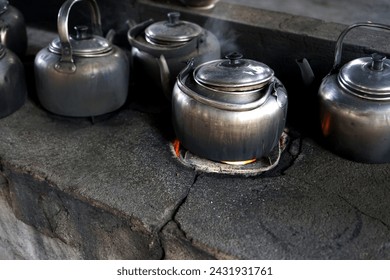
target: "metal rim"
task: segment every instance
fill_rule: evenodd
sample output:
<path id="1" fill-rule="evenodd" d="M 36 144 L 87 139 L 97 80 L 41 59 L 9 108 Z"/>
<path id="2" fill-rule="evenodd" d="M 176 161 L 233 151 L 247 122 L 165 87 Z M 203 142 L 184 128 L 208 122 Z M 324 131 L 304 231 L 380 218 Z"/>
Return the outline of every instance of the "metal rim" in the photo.
<path id="1" fill-rule="evenodd" d="M 150 43 L 160 45 L 158 44 L 164 45 L 175 44 L 173 45 L 183 44 L 197 37 L 201 34 L 203 29 L 198 25 L 192 22 L 184 21 L 179 20 L 181 14 L 177 12 L 168 13 L 168 20 L 156 22 L 148 26 L 145 30 L 145 39 Z"/>
<path id="2" fill-rule="evenodd" d="M 235 111 L 246 111 L 254 109 L 260 107 L 267 99 L 274 89 L 274 87 L 270 85 L 267 90 L 265 94 L 263 94 L 260 98 L 253 102 L 242 104 L 230 103 L 219 101 L 214 100 L 198 94 L 186 86 L 182 80 L 178 77 L 177 83 L 178 87 L 181 91 L 189 96 L 194 99 L 202 103 L 222 110 Z"/>
<path id="3" fill-rule="evenodd" d="M 219 92 L 241 92 L 249 93 L 252 91 L 258 90 L 262 88 L 271 81 L 274 76 L 274 71 L 265 64 L 263 63 L 248 59 L 243 59 L 241 54 L 237 53 L 232 53 L 226 56 L 226 59 L 222 59 L 210 61 L 197 66 L 193 72 L 193 78 L 199 85 L 211 90 Z"/>
<path id="4" fill-rule="evenodd" d="M 346 64 L 342 67 L 337 75 L 339 84 L 353 94 L 366 99 L 377 100 L 386 100 L 390 98 L 390 82 L 388 78 L 390 75 L 390 61 L 386 59 L 384 55 L 373 54 L 371 58 L 367 57 L 356 59 Z"/>
<path id="5" fill-rule="evenodd" d="M 89 39 L 89 41 L 95 40 L 94 45 L 97 47 L 93 48 L 87 48 L 77 47 L 78 40 L 76 40 L 71 37 L 69 41 L 71 46 L 72 46 L 72 54 L 76 56 L 83 57 L 91 57 L 104 55 L 108 53 L 112 50 L 112 45 L 106 40 L 102 37 L 94 35 L 93 39 Z M 62 54 L 62 46 L 59 38 L 56 38 L 50 43 L 49 48 L 50 51 L 57 54 Z"/>

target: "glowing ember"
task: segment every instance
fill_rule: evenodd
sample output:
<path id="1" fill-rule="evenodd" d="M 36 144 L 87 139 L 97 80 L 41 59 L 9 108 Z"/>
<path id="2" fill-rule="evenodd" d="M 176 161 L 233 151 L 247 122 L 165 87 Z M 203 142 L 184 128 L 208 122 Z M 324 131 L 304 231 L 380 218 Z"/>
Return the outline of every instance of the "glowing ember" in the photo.
<path id="1" fill-rule="evenodd" d="M 180 141 L 177 139 L 176 139 L 172 142 L 173 148 L 177 157 L 179 157 L 180 153 Z"/>
<path id="2" fill-rule="evenodd" d="M 328 136 L 330 131 L 331 121 L 331 116 L 329 113 L 325 115 L 323 119 L 321 124 L 322 128 L 322 129 L 324 136 Z"/>
<path id="3" fill-rule="evenodd" d="M 221 162 L 227 164 L 232 165 L 239 166 L 248 164 L 252 163 L 256 161 L 256 158 L 252 159 L 243 161 L 223 161 Z"/>
<path id="4" fill-rule="evenodd" d="M 236 166 L 240 166 L 252 163 L 256 161 L 256 158 L 252 159 L 243 161 L 220 161 L 223 163 Z M 180 142 L 178 139 L 176 139 L 172 141 L 172 146 L 176 156 L 179 157 L 180 157 L 180 151 L 181 147 Z"/>

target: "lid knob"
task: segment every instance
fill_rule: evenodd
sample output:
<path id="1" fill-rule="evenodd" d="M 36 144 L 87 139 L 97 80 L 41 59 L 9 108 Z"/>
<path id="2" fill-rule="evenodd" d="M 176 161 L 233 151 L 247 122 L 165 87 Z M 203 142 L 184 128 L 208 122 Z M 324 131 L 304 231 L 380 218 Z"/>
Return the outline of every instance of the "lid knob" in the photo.
<path id="1" fill-rule="evenodd" d="M 168 13 L 168 25 L 174 26 L 175 25 L 179 22 L 180 14 L 179 12 L 172 12 Z"/>
<path id="2" fill-rule="evenodd" d="M 223 62 L 223 66 L 233 67 L 242 65 L 243 64 L 242 57 L 243 59 L 243 55 L 242 54 L 237 52 L 233 52 L 225 56 L 226 59 L 228 59 L 228 61 L 224 63 Z"/>
<path id="3" fill-rule="evenodd" d="M 375 53 L 373 55 L 372 53 L 372 58 L 371 69 L 375 71 L 382 71 L 383 69 L 384 60 L 386 59 L 386 56 L 381 54 Z"/>
<path id="4" fill-rule="evenodd" d="M 90 33 L 89 35 L 89 30 L 88 26 L 82 25 L 78 25 L 80 26 L 75 26 L 74 28 L 76 32 L 76 39 L 79 40 L 88 39 L 92 37 Z"/>

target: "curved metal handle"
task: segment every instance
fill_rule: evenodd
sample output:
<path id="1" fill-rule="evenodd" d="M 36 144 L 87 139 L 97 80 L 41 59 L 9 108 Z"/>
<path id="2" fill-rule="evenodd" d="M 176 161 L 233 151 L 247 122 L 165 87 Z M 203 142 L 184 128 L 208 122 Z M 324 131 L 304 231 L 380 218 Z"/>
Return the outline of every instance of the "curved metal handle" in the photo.
<path id="1" fill-rule="evenodd" d="M 235 111 L 246 111 L 254 109 L 262 105 L 268 98 L 272 94 L 278 94 L 273 91 L 277 91 L 277 86 L 275 86 L 276 80 L 272 80 L 265 93 L 265 94 L 258 99 L 250 103 L 238 104 L 227 103 L 219 101 L 213 100 L 205 96 L 203 96 L 197 93 L 190 88 L 185 85 L 184 78 L 186 76 L 194 69 L 194 59 L 190 59 L 187 64 L 187 65 L 178 75 L 176 79 L 176 83 L 178 87 L 181 91 L 195 100 L 204 104 L 209 105 L 222 110 Z"/>
<path id="2" fill-rule="evenodd" d="M 6 39 L 7 37 L 7 33 L 9 29 L 9 26 L 7 25 L 1 25 L 1 22 L 0 25 L 0 43 L 4 45 L 5 45 L 7 44 Z"/>
<path id="3" fill-rule="evenodd" d="M 102 36 L 101 19 L 100 11 L 98 6 L 95 0 L 67 0 L 61 7 L 58 14 L 57 22 L 57 26 L 60 40 L 62 49 L 62 53 L 61 62 L 71 64 L 71 66 L 75 67 L 72 55 L 72 48 L 70 42 L 69 34 L 68 29 L 69 29 L 68 24 L 69 14 L 72 6 L 78 2 L 83 1 L 87 1 L 90 5 L 91 10 L 92 14 L 92 29 L 93 33 Z"/>
<path id="4" fill-rule="evenodd" d="M 169 66 L 163 54 L 158 58 L 160 59 L 156 59 L 159 67 L 160 75 L 160 80 L 163 92 L 166 98 L 170 101 L 171 101 L 172 94 L 171 89 L 172 91 L 171 82 L 170 71 Z"/>
<path id="5" fill-rule="evenodd" d="M 342 52 L 342 47 L 343 41 L 348 32 L 355 28 L 360 27 L 366 27 L 382 29 L 389 30 L 390 32 L 390 26 L 382 24 L 369 22 L 360 22 L 349 26 L 340 34 L 337 40 L 336 46 L 335 49 L 335 57 L 333 67 L 333 69 L 337 69 L 340 65 Z"/>

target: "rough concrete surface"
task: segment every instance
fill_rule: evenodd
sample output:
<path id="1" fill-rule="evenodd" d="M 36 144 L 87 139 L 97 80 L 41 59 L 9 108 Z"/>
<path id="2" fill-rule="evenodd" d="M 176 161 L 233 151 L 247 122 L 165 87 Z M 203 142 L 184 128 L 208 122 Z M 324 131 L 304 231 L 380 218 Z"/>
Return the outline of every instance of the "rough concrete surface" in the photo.
<path id="1" fill-rule="evenodd" d="M 282 12 L 295 15 L 319 19 L 329 22 L 334 22 L 346 24 L 350 24 L 361 21 L 369 21 L 380 22 L 386 24 L 390 24 L 390 20 L 388 16 L 390 10 L 390 6 L 387 0 L 376 0 L 372 1 L 358 0 L 291 0 L 287 1 L 281 0 L 221 0 L 221 2 L 232 3 L 268 10 Z"/>
<path id="2" fill-rule="evenodd" d="M 291 167 L 286 170 L 282 176 L 252 179 L 238 178 L 233 179 L 203 174 L 198 177 L 185 203 L 180 209 L 176 218 L 182 230 L 187 233 L 188 238 L 204 242 L 211 247 L 218 247 L 231 255 L 247 259 L 390 259 L 390 232 L 389 213 L 386 209 L 390 202 L 390 190 L 387 183 L 390 178 L 389 165 L 367 165 L 355 163 L 342 159 L 324 151 L 317 144 L 304 140 L 302 152 Z M 199 213 L 196 217 L 192 213 Z"/>
<path id="3" fill-rule="evenodd" d="M 25 235 L 40 232 L 40 239 L 55 242 L 48 253 L 14 252 L 6 252 L 4 257 L 21 258 L 137 258 L 206 259 L 210 258 L 277 259 L 378 259 L 390 257 L 390 217 L 387 209 L 390 204 L 390 190 L 387 183 L 390 178 L 389 165 L 365 165 L 344 160 L 330 153 L 311 141 L 295 142 L 283 156 L 296 155 L 294 163 L 271 175 L 267 173 L 254 178 L 196 173 L 178 164 L 169 151 L 168 143 L 153 124 L 150 115 L 127 109 L 93 125 L 87 120 L 69 120 L 48 114 L 32 102 L 28 102 L 19 111 L 0 121 L 2 131 L 0 138 L 1 170 L 7 181 L 3 183 L 1 200 L 4 211 L 2 247 L 19 244 L 23 238 L 16 240 L 4 220 L 17 219 L 17 225 L 29 228 Z M 63 254 L 55 254 L 57 249 Z"/>
<path id="4" fill-rule="evenodd" d="M 124 228 L 124 232 L 116 233 L 126 239 L 134 233 L 133 246 L 146 246 L 139 250 L 129 249 L 127 254 L 112 255 L 113 257 L 134 258 L 161 257 L 161 252 L 154 253 L 158 245 L 157 233 L 171 219 L 177 205 L 187 193 L 194 176 L 191 171 L 180 168 L 172 157 L 169 147 L 169 142 L 161 136 L 146 115 L 132 111 L 122 112 L 107 120 L 93 124 L 88 120 L 70 120 L 48 114 L 32 102 L 27 102 L 20 110 L 8 117 L 0 120 L 1 132 L 0 139 L 1 171 L 10 181 L 8 198 L 14 212 L 18 218 L 46 234 L 59 238 L 67 243 L 77 242 L 79 246 L 84 246 L 86 241 L 93 242 L 92 236 L 99 235 L 99 231 L 110 232 Z M 85 258 L 108 257 L 107 253 L 86 252 Z M 126 248 L 124 240 L 113 241 L 109 243 L 118 243 L 116 248 Z M 143 244 L 134 236 L 142 235 L 148 244 Z M 90 248 L 99 249 L 92 244 Z M 112 244 L 103 249 L 109 249 Z M 107 219 L 100 217 L 106 215 Z"/>
<path id="5" fill-rule="evenodd" d="M 78 252 L 58 239 L 49 237 L 42 234 L 32 226 L 30 226 L 21 221 L 17 218 L 6 200 L 6 188 L 8 183 L 4 176 L 0 175 L 0 240 L 0 259 L 67 259 L 65 258 L 75 259 L 81 257 Z"/>
<path id="6" fill-rule="evenodd" d="M 304 134 L 295 127 L 289 127 L 290 142 L 277 168 L 260 176 L 248 177 L 201 173 L 183 166 L 173 157 L 169 144 L 173 137 L 169 114 L 157 106 L 148 106 L 151 98 L 144 96 L 147 104 L 137 103 L 131 97 L 128 104 L 115 113 L 92 119 L 59 117 L 45 111 L 35 99 L 34 90 L 30 87 L 30 98 L 21 109 L 0 121 L 0 259 L 262 259 L 390 259 L 390 211 L 389 164 L 369 165 L 349 161 L 327 151 L 313 135 L 310 125 Z M 344 27 L 285 15 L 280 20 L 275 13 L 247 11 L 257 16 L 247 20 L 248 25 L 237 23 L 240 15 L 239 10 L 230 12 L 237 32 L 247 32 L 239 42 L 250 57 L 264 58 L 267 62 L 279 58 L 275 64 L 278 77 L 297 80 L 299 68 L 289 65 L 299 55 L 308 54 L 311 61 L 323 68 L 332 55 L 328 53 L 336 36 L 333 32 Z M 289 92 L 293 114 L 302 111 L 296 122 L 304 127 L 314 119 L 310 115 L 316 110 L 300 104 L 304 92 Z M 52 33 L 42 36 L 30 31 L 30 55 L 49 43 Z M 28 80 L 32 82 L 31 59 L 26 63 Z M 161 12 L 160 4 L 156 4 L 151 14 Z M 149 16 L 148 9 L 142 8 L 142 17 Z M 229 9 L 230 5 L 221 5 L 215 9 Z M 348 48 L 350 56 L 356 48 Z M 130 94 L 147 94 L 141 91 Z M 252 44 L 258 48 L 253 51 Z"/>

